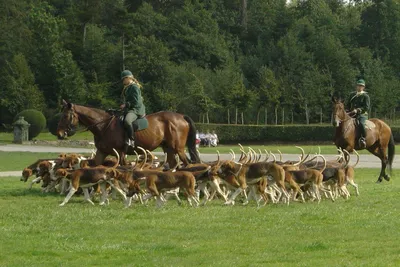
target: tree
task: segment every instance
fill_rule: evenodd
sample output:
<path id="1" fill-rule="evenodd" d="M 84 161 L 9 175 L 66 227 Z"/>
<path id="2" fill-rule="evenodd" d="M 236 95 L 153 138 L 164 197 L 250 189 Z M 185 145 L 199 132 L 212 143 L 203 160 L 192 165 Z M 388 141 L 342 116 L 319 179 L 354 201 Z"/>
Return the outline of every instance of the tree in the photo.
<path id="1" fill-rule="evenodd" d="M 257 124 L 259 124 L 259 119 L 260 113 L 262 108 L 264 108 L 265 117 L 264 124 L 267 124 L 267 110 L 270 105 L 274 108 L 275 116 L 275 124 L 278 124 L 278 119 L 277 110 L 280 104 L 281 90 L 278 80 L 276 80 L 274 72 L 266 66 L 262 66 L 258 72 L 257 92 L 258 94 L 258 103 Z"/>
<path id="2" fill-rule="evenodd" d="M 1 94 L 0 106 L 1 114 L 0 120 L 3 122 L 10 123 L 15 114 L 25 109 L 35 109 L 41 111 L 45 108 L 45 103 L 43 95 L 35 83 L 35 79 L 33 74 L 29 67 L 24 55 L 20 54 L 16 54 L 13 58 L 11 62 L 6 61 L 6 65 L 2 70 L 0 74 L 1 79 L 0 96 Z"/>

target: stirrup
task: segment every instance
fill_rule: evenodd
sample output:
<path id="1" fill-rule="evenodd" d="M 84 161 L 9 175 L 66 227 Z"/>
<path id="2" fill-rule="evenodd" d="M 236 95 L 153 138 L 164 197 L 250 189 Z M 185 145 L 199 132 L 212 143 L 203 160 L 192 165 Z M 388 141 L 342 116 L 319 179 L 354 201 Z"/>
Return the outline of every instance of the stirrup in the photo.
<path id="1" fill-rule="evenodd" d="M 366 148 L 366 142 L 365 138 L 361 137 L 359 140 L 359 144 L 360 148 Z"/>
<path id="2" fill-rule="evenodd" d="M 125 143 L 128 147 L 129 146 L 134 147 L 135 145 L 135 141 L 129 138 L 128 138 Z"/>

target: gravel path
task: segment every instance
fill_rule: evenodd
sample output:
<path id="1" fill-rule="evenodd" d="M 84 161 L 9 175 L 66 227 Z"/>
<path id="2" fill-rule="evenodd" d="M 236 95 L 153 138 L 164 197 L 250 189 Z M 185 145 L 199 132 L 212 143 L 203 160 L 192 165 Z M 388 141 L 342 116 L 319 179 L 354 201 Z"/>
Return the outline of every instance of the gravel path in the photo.
<path id="1" fill-rule="evenodd" d="M 19 151 L 36 152 L 73 153 L 91 153 L 92 149 L 82 148 L 56 147 L 52 146 L 40 146 L 22 145 L 10 144 L 8 145 L 0 145 L 0 151 L 12 152 Z M 376 157 L 372 155 L 360 155 L 360 161 L 357 166 L 359 168 L 380 168 L 380 160 Z M 11 176 L 20 176 L 22 169 L 20 171 L 0 172 L 0 177 Z M 217 158 L 215 154 L 202 154 L 201 157 L 203 161 L 213 161 Z M 298 160 L 298 155 L 290 154 L 283 154 L 283 160 Z M 395 158 L 393 165 L 393 169 L 400 169 L 400 157 Z M 328 160 L 336 158 L 336 155 L 324 155 Z M 220 159 L 229 159 L 230 155 L 226 154 L 222 154 Z M 354 163 L 356 157 L 352 156 L 351 163 Z M 160 152 L 154 153 L 159 156 L 163 154 Z M 237 154 L 237 159 L 239 156 Z"/>

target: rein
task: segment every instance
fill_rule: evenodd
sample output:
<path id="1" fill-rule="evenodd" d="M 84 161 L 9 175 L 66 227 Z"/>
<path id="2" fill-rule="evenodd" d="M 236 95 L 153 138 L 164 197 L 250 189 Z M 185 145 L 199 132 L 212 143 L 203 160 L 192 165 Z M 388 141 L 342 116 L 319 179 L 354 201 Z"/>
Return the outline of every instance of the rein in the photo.
<path id="1" fill-rule="evenodd" d="M 349 130 L 350 129 L 350 125 L 349 124 L 345 125 L 347 126 L 343 125 L 343 135 L 345 135 Z M 343 120 L 339 118 L 338 118 L 340 123 L 344 123 L 353 119 L 354 119 L 353 117 L 349 116 L 349 118 Z M 347 112 L 346 114 L 348 115 Z"/>
<path id="2" fill-rule="evenodd" d="M 109 120 L 107 126 L 106 125 L 105 129 L 101 130 L 101 134 L 102 133 L 108 129 L 112 121 L 116 116 L 115 115 L 111 115 L 110 117 L 93 124 L 86 127 L 85 129 L 78 131 L 78 133 L 80 132 L 84 132 L 90 130 L 90 128 L 91 128 Z"/>

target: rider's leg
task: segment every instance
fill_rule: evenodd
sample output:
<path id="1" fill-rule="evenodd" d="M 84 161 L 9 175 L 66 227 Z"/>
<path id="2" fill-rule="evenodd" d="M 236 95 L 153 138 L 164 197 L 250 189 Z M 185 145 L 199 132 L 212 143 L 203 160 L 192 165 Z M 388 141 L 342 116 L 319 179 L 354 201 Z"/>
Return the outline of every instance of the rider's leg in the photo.
<path id="1" fill-rule="evenodd" d="M 359 119 L 360 135 L 361 133 L 360 142 L 360 146 L 362 146 L 362 148 L 366 148 L 366 123 L 367 117 L 364 115 L 360 115 L 358 119 Z"/>
<path id="2" fill-rule="evenodd" d="M 127 142 L 128 140 L 129 145 L 133 145 L 134 139 L 134 132 L 132 124 L 137 118 L 137 116 L 136 114 L 132 112 L 128 112 L 125 117 L 124 124 L 124 126 L 127 132 L 128 138 Z"/>

